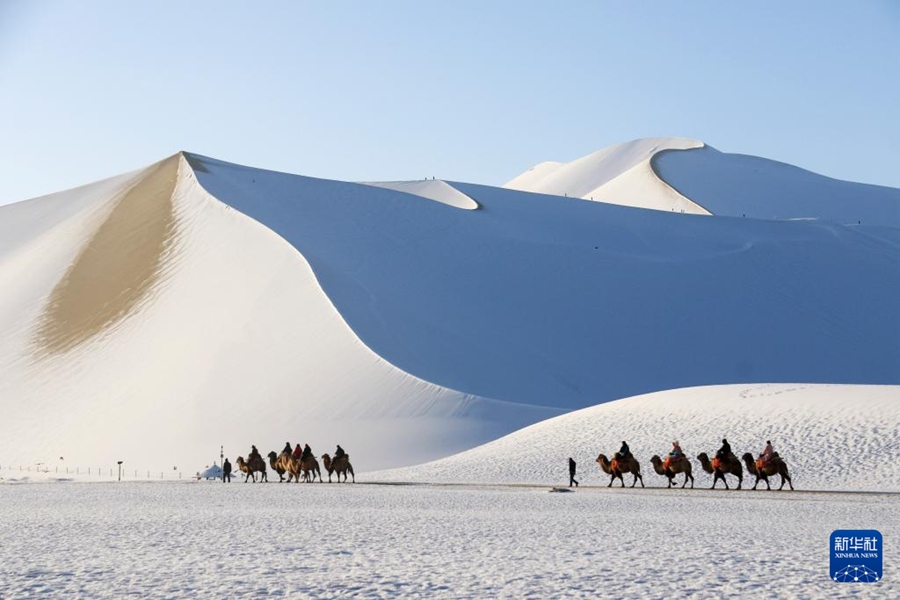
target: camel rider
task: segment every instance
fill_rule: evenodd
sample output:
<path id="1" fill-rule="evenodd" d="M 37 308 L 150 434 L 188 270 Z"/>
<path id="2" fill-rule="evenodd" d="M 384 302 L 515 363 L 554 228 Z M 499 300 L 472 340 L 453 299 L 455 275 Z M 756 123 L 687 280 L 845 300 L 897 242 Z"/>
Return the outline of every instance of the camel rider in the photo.
<path id="1" fill-rule="evenodd" d="M 684 457 L 684 453 L 678 441 L 676 440 L 672 442 L 673 447 L 668 456 L 673 460 L 677 460 Z"/>
<path id="2" fill-rule="evenodd" d="M 301 460 L 304 461 L 312 455 L 311 449 L 308 444 L 305 444 L 304 447 L 301 457 Z"/>
<path id="3" fill-rule="evenodd" d="M 284 454 L 291 455 L 292 449 L 292 445 L 288 442 L 286 442 L 285 446 L 282 452 Z"/>
<path id="4" fill-rule="evenodd" d="M 721 447 L 716 454 L 716 458 L 721 460 L 725 460 L 729 459 L 732 455 L 732 451 L 730 445 L 727 441 L 727 439 L 723 438 Z"/>
<path id="5" fill-rule="evenodd" d="M 342 447 L 338 444 L 334 455 L 334 459 L 337 459 L 341 457 L 346 456 L 346 454 Z"/>
<path id="6" fill-rule="evenodd" d="M 262 460 L 261 459 L 261 457 L 255 445 L 252 445 L 252 448 L 249 454 L 248 458 L 248 462 L 250 462 L 256 459 Z"/>
<path id="7" fill-rule="evenodd" d="M 627 460 L 631 456 L 630 449 L 626 441 L 622 441 L 622 445 L 619 451 L 616 456 L 618 460 Z"/>
<path id="8" fill-rule="evenodd" d="M 294 459 L 298 460 L 302 457 L 303 449 L 299 443 L 295 446 L 295 447 L 293 451 L 292 456 Z"/>
<path id="9" fill-rule="evenodd" d="M 760 457 L 763 461 L 764 464 L 768 464 L 771 461 L 775 454 L 774 449 L 770 440 L 767 440 L 766 444 L 767 444 L 763 452 Z"/>

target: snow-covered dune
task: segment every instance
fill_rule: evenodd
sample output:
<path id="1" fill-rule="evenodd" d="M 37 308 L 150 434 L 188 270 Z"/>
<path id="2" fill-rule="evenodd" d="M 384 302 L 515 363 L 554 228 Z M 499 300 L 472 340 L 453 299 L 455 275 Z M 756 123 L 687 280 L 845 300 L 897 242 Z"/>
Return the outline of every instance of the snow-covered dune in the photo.
<path id="1" fill-rule="evenodd" d="M 324 295 L 303 256 L 272 232 L 213 198 L 197 184 L 190 166 L 178 155 L 142 171 L 63 194 L 2 208 L 0 215 L 5 252 L 0 260 L 1 288 L 17 292 L 0 294 L 0 403 L 6 416 L 0 426 L 0 464 L 54 464 L 60 456 L 82 468 L 122 459 L 136 469 L 205 464 L 223 443 L 232 457 L 255 443 L 262 449 L 280 449 L 285 440 L 309 443 L 321 453 L 340 442 L 366 458 L 363 464 L 396 464 L 462 449 L 506 433 L 514 420 L 522 425 L 555 415 L 561 411 L 492 401 L 436 386 L 396 369 L 361 343 Z"/>
<path id="2" fill-rule="evenodd" d="M 136 469 L 208 464 L 222 443 L 232 458 L 256 442 L 263 451 L 278 449 L 286 442 L 309 442 L 319 454 L 339 442 L 358 458 L 358 469 L 417 463 L 466 449 L 546 418 L 606 401 L 669 388 L 741 382 L 900 384 L 900 290 L 897 228 L 807 221 L 778 221 L 674 214 L 475 185 L 432 180 L 371 185 L 323 180 L 245 167 L 194 155 L 177 155 L 137 172 L 60 194 L 0 208 L 0 395 L 0 453 L 5 464 L 30 464 L 65 458 L 70 465 L 124 460 Z M 620 163 L 648 160 L 646 147 Z"/>
<path id="3" fill-rule="evenodd" d="M 724 153 L 708 146 L 681 152 L 661 152 L 654 157 L 653 166 L 660 178 L 680 193 L 717 215 L 766 219 L 818 219 L 839 223 L 856 223 L 900 227 L 900 193 L 898 189 L 832 179 L 791 165 L 759 157 Z"/>
<path id="4" fill-rule="evenodd" d="M 713 477 L 703 472 L 695 458 L 701 451 L 713 456 L 725 436 L 736 455 L 760 453 L 769 439 L 788 464 L 796 489 L 900 491 L 900 386 L 731 385 L 674 390 L 629 398 L 569 413 L 527 428 L 467 452 L 424 465 L 372 474 L 368 478 L 399 481 L 512 483 L 533 482 L 568 484 L 567 457 L 574 457 L 578 465 L 578 478 L 582 484 L 605 485 L 610 481 L 594 461 L 601 451 L 611 458 L 625 439 L 641 465 L 645 485 L 666 486 L 666 478 L 655 473 L 649 459 L 655 454 L 664 457 L 677 439 L 692 460 L 696 487 L 710 487 Z M 744 487 L 752 486 L 755 479 L 745 472 Z M 632 484 L 632 476 L 626 475 L 626 485 Z M 779 476 L 769 482 L 780 486 Z M 736 480 L 729 476 L 732 488 Z M 684 476 L 677 476 L 679 486 Z"/>
<path id="5" fill-rule="evenodd" d="M 569 163 L 547 162 L 541 163 L 504 184 L 505 188 L 586 199 L 623 205 L 660 210 L 698 214 L 710 214 L 705 208 L 671 188 L 658 178 L 651 165 L 652 158 L 665 150 L 679 150 L 704 147 L 702 142 L 684 138 L 645 138 L 631 141 L 599 150 Z"/>
<path id="6" fill-rule="evenodd" d="M 900 227 L 900 190 L 891 188 L 833 179 L 780 162 L 753 156 L 723 153 L 699 141 L 679 138 L 650 138 L 636 140 L 602 149 L 569 163 L 542 163 L 503 185 L 508 188 L 667 211 L 765 219 L 819 219 L 842 224 L 856 223 Z"/>

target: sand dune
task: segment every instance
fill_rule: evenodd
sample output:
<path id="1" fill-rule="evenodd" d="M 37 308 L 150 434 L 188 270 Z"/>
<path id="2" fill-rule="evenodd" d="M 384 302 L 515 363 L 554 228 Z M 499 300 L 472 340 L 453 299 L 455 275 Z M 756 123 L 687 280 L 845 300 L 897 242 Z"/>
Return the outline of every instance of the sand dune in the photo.
<path id="1" fill-rule="evenodd" d="M 287 441 L 308 442 L 320 453 L 339 443 L 364 460 L 358 470 L 417 463 L 465 450 L 544 419 L 607 401 L 654 391 L 713 384 L 782 382 L 898 384 L 900 305 L 900 243 L 896 227 L 685 215 L 437 180 L 367 185 L 324 180 L 245 167 L 195 155 L 178 155 L 139 171 L 63 193 L 0 208 L 0 288 L 13 291 L 0 296 L 0 404 L 6 416 L 0 426 L 0 464 L 46 463 L 64 455 L 70 463 L 97 464 L 122 459 L 137 469 L 209 464 L 222 444 L 230 456 L 245 454 L 251 443 L 277 450 Z M 647 161 L 701 151 L 657 150 L 694 141 L 640 142 L 613 152 L 615 168 L 582 165 L 585 189 L 632 189 L 641 178 L 658 188 Z M 535 180 L 561 172 L 560 166 L 532 174 Z"/>
<path id="2" fill-rule="evenodd" d="M 680 389 L 634 397 L 580 410 L 537 424 L 470 451 L 425 465 L 369 475 L 380 480 L 447 482 L 533 482 L 568 484 L 567 457 L 575 457 L 582 484 L 607 485 L 610 477 L 601 472 L 594 460 L 601 451 L 611 458 L 625 438 L 641 463 L 643 479 L 648 486 L 667 486 L 667 479 L 655 473 L 649 459 L 654 454 L 665 457 L 671 447 L 671 441 L 677 439 L 693 461 L 696 488 L 710 487 L 713 477 L 703 472 L 695 458 L 701 451 L 713 456 L 725 436 L 739 457 L 746 451 L 758 456 L 769 439 L 787 462 L 796 488 L 804 489 L 900 491 L 900 386 L 771 385 L 735 385 Z M 745 472 L 744 487 L 751 487 L 756 480 Z M 777 488 L 781 481 L 777 476 L 770 481 Z M 633 477 L 626 476 L 626 485 L 631 485 Z M 683 482 L 683 475 L 677 476 L 679 487 Z"/>

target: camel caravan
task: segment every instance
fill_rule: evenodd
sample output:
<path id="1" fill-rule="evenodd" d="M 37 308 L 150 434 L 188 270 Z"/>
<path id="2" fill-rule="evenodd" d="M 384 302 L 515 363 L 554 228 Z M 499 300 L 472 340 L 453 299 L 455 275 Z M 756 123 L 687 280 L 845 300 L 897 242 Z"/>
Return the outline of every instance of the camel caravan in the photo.
<path id="1" fill-rule="evenodd" d="M 268 465 L 254 444 L 246 461 L 240 455 L 236 460 L 236 464 L 245 477 L 244 482 L 252 481 L 268 482 L 267 468 L 269 467 L 279 475 L 279 482 L 313 482 L 318 478 L 319 482 L 323 482 L 320 464 L 307 443 L 302 447 L 298 444 L 292 449 L 291 444 L 287 443 L 281 453 L 268 452 Z M 332 483 L 332 475 L 336 475 L 337 483 L 347 482 L 348 475 L 355 484 L 355 474 L 348 454 L 338 445 L 333 458 L 327 452 L 320 457 L 329 478 L 329 483 Z M 225 471 L 230 482 L 230 465 L 226 466 Z"/>
<path id="2" fill-rule="evenodd" d="M 713 483 L 710 489 L 714 489 L 717 483 L 721 478 L 726 489 L 730 489 L 725 475 L 731 475 L 737 478 L 737 489 L 741 489 L 743 480 L 742 459 L 748 472 L 757 478 L 752 488 L 754 491 L 761 480 L 765 483 L 768 490 L 772 490 L 768 478 L 778 474 L 781 478 L 780 491 L 786 483 L 794 490 L 786 463 L 773 448 L 771 441 L 767 441 L 766 449 L 754 460 L 752 453 L 747 452 L 739 459 L 733 454 L 727 439 L 722 439 L 722 446 L 711 461 L 705 451 L 697 456 L 704 471 L 714 476 Z M 639 481 L 644 488 L 639 462 L 631 453 L 627 443 L 623 440 L 621 450 L 610 460 L 602 453 L 595 459 L 602 471 L 610 476 L 610 481 L 607 487 L 611 487 L 615 480 L 619 479 L 622 488 L 625 485 L 623 475 L 630 473 L 633 477 L 632 488 Z M 684 474 L 683 489 L 690 480 L 691 488 L 695 487 L 691 461 L 685 454 L 676 440 L 671 451 L 664 461 L 656 454 L 650 459 L 656 473 L 668 479 L 668 488 L 674 487 L 677 474 Z"/>

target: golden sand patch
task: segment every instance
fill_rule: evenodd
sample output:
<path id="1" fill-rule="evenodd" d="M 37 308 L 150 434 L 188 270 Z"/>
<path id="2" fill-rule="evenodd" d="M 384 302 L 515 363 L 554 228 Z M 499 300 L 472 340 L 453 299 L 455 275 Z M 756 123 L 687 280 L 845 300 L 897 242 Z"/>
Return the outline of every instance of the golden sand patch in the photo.
<path id="1" fill-rule="evenodd" d="M 35 334 L 36 343 L 42 354 L 67 352 L 116 324 L 135 311 L 159 281 L 164 272 L 165 257 L 175 239 L 176 225 L 173 197 L 178 172 L 179 154 L 159 163 L 133 187 L 124 194 L 50 294 Z"/>

